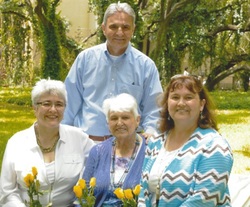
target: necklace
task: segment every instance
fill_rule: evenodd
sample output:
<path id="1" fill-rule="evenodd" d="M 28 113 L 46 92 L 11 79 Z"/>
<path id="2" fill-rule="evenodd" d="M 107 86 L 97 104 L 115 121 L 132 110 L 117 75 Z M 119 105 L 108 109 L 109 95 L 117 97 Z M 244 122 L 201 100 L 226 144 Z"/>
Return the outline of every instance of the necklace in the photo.
<path id="1" fill-rule="evenodd" d="M 35 126 L 35 131 L 37 143 L 43 153 L 48 153 L 53 151 L 54 150 L 57 143 L 59 139 L 59 135 L 55 140 L 55 141 L 51 147 L 45 148 L 42 146 L 39 138 L 39 134 L 36 127 Z"/>
<path id="2" fill-rule="evenodd" d="M 112 143 L 112 147 L 111 168 L 111 185 L 115 188 L 122 187 L 124 181 L 129 171 L 136 156 L 139 146 L 140 143 L 137 135 L 135 143 L 135 148 L 134 146 L 133 152 L 127 165 L 126 169 L 124 169 L 123 175 L 121 177 L 118 183 L 116 184 L 114 183 L 115 177 L 114 179 L 115 173 L 115 168 L 116 150 L 116 142 L 114 139 Z"/>

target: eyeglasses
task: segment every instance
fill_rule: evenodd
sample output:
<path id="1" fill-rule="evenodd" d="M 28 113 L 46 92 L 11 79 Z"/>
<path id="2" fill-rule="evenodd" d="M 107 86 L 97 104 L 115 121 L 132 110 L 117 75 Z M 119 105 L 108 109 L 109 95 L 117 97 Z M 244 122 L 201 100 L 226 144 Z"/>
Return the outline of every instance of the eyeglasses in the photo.
<path id="1" fill-rule="evenodd" d="M 65 107 L 65 103 L 61 102 L 55 102 L 55 103 L 48 101 L 45 101 L 41 102 L 37 102 L 37 105 L 41 105 L 44 109 L 51 109 L 53 105 L 57 110 L 61 110 Z"/>

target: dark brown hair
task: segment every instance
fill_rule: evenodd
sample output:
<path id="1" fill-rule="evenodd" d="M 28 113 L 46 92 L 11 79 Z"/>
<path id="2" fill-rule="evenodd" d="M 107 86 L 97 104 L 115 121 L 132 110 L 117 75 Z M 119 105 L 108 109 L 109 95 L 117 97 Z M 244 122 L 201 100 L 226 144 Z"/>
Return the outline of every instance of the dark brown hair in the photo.
<path id="1" fill-rule="evenodd" d="M 168 109 L 168 99 L 170 92 L 182 87 L 186 87 L 189 90 L 194 93 L 198 93 L 199 96 L 201 100 L 205 99 L 206 102 L 200 118 L 199 117 L 198 123 L 197 123 L 200 128 L 213 128 L 217 130 L 218 130 L 217 125 L 217 123 L 215 117 L 215 107 L 210 97 L 208 92 L 201 82 L 197 77 L 189 75 L 177 75 L 172 77 L 169 83 L 161 97 L 159 101 L 159 104 L 161 108 L 159 125 L 159 129 L 162 133 L 171 129 L 174 127 L 174 122 L 172 118 L 170 117 Z"/>

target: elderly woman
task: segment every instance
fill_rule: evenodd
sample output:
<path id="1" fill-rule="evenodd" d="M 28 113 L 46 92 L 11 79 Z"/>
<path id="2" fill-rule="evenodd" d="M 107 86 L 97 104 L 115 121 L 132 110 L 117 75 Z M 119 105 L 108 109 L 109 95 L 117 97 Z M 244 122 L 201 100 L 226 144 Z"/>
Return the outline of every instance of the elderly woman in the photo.
<path id="1" fill-rule="evenodd" d="M 25 202 L 29 202 L 29 197 L 27 193 L 27 188 L 24 181 L 24 177 L 31 171 L 32 167 L 36 167 L 38 173 L 37 177 L 40 183 L 40 189 L 43 193 L 39 200 L 42 206 L 51 205 L 54 207 L 63 207 L 70 206 L 75 199 L 73 191 L 73 187 L 78 180 L 84 165 L 85 159 L 94 144 L 82 130 L 69 126 L 60 124 L 62 119 L 66 103 L 66 91 L 63 82 L 54 80 L 46 80 L 44 79 L 37 82 L 32 91 L 32 103 L 37 121 L 29 128 L 19 132 L 9 139 L 6 148 L 2 164 L 1 181 L 1 206 L 6 207 L 25 207 Z"/>
<path id="2" fill-rule="evenodd" d="M 91 149 L 84 173 L 83 178 L 88 182 L 92 176 L 96 178 L 96 188 L 94 194 L 96 197 L 95 207 L 99 207 L 112 206 L 117 207 L 122 206 L 120 201 L 113 193 L 114 190 L 119 187 L 124 189 L 133 188 L 140 183 L 142 164 L 144 159 L 145 147 L 145 139 L 135 132 L 140 122 L 140 117 L 138 113 L 136 100 L 131 95 L 123 93 L 113 98 L 106 99 L 103 104 L 103 110 L 105 114 L 112 137 L 98 144 Z"/>
<path id="3" fill-rule="evenodd" d="M 159 125 L 159 130 L 163 133 L 157 138 L 151 139 L 146 150 L 145 161 L 143 166 L 142 189 L 139 198 L 139 207 L 145 207 L 166 206 L 177 207 L 184 206 L 188 207 L 199 206 L 213 207 L 218 206 L 230 206 L 230 199 L 228 187 L 228 181 L 233 163 L 232 153 L 228 143 L 217 131 L 217 125 L 213 113 L 212 103 L 207 92 L 201 82 L 196 78 L 192 76 L 180 75 L 175 75 L 171 80 L 161 100 L 160 104 L 162 108 L 161 119 Z"/>

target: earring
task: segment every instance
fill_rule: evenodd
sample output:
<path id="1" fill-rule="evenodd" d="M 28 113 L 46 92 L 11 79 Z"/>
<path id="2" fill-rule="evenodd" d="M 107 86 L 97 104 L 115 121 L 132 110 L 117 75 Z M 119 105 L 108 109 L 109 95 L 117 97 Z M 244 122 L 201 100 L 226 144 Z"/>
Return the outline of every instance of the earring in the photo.
<path id="1" fill-rule="evenodd" d="M 200 113 L 200 121 L 203 117 L 202 111 L 201 110 Z"/>
<path id="2" fill-rule="evenodd" d="M 170 115 L 169 114 L 167 119 L 168 119 L 169 122 L 171 119 Z"/>

